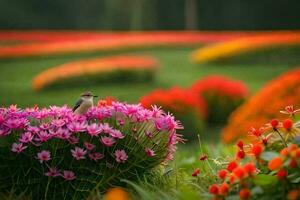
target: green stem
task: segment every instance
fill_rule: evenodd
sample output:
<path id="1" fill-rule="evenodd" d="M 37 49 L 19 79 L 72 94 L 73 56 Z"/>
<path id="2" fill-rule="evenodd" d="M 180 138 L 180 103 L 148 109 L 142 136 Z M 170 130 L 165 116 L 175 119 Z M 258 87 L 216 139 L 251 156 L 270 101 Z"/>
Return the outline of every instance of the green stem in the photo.
<path id="1" fill-rule="evenodd" d="M 277 133 L 281 139 L 285 147 L 287 147 L 287 144 L 284 139 L 280 132 L 277 130 L 276 131 Z"/>

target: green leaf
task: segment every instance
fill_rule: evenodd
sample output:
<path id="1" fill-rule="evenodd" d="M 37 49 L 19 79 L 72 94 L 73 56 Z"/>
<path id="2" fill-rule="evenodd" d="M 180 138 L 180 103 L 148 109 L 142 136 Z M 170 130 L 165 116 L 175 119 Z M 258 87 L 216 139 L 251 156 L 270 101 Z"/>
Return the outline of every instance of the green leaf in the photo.
<path id="1" fill-rule="evenodd" d="M 277 184 L 278 180 L 275 176 L 273 176 L 265 174 L 261 174 L 257 175 L 254 179 L 254 183 L 259 186 L 265 187 L 266 186 L 271 186 Z"/>
<path id="2" fill-rule="evenodd" d="M 292 183 L 300 183 L 300 177 L 298 173 L 295 173 L 291 174 L 287 177 L 290 181 Z"/>
<path id="3" fill-rule="evenodd" d="M 265 151 L 267 152 L 263 152 L 261 155 L 261 158 L 266 161 L 269 161 L 276 157 L 280 156 L 279 155 L 277 152 L 271 151 Z"/>

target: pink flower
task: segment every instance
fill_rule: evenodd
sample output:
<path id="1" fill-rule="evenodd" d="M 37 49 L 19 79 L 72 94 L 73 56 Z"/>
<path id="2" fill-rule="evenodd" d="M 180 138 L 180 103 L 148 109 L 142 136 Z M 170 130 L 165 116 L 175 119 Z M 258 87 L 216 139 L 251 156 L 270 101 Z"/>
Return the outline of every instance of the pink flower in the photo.
<path id="1" fill-rule="evenodd" d="M 73 157 L 77 160 L 85 159 L 85 155 L 87 152 L 87 151 L 81 148 L 77 147 L 75 147 L 74 151 L 72 148 L 71 152 Z"/>
<path id="2" fill-rule="evenodd" d="M 103 123 L 105 124 L 100 124 L 100 127 L 104 133 L 109 133 L 112 129 L 109 125 L 108 123 Z"/>
<path id="3" fill-rule="evenodd" d="M 70 137 L 72 133 L 67 129 L 61 128 L 59 128 L 56 132 L 56 137 L 62 139 L 68 139 Z"/>
<path id="4" fill-rule="evenodd" d="M 74 136 L 72 136 L 68 138 L 69 143 L 75 145 L 73 144 L 77 144 L 79 140 L 79 138 Z"/>
<path id="5" fill-rule="evenodd" d="M 63 171 L 63 178 L 68 181 L 74 180 L 76 177 L 73 171 L 70 171 L 67 170 Z"/>
<path id="6" fill-rule="evenodd" d="M 44 130 L 48 130 L 50 126 L 49 125 L 49 124 L 44 123 L 39 126 L 40 128 L 40 129 Z"/>
<path id="7" fill-rule="evenodd" d="M 51 152 L 44 150 L 42 151 L 37 154 L 37 157 L 41 163 L 44 161 L 49 161 L 51 158 L 50 153 Z"/>
<path id="8" fill-rule="evenodd" d="M 111 137 L 116 138 L 121 139 L 125 137 L 119 130 L 114 129 L 109 132 L 110 136 L 113 136 Z"/>
<path id="9" fill-rule="evenodd" d="M 92 160 L 96 161 L 101 159 L 104 158 L 104 155 L 100 153 L 96 152 L 94 153 L 89 154 L 89 158 Z"/>
<path id="10" fill-rule="evenodd" d="M 115 143 L 115 140 L 113 138 L 109 137 L 105 137 L 107 136 L 103 137 L 102 136 L 101 141 L 105 146 L 110 147 Z"/>
<path id="11" fill-rule="evenodd" d="M 25 148 L 26 150 L 27 146 L 23 146 L 23 143 L 18 143 L 20 144 L 14 143 L 12 145 L 11 151 L 17 153 L 21 153 Z"/>
<path id="12" fill-rule="evenodd" d="M 18 140 L 23 143 L 28 143 L 32 141 L 33 139 L 33 134 L 29 132 L 24 132 L 26 133 L 22 134 L 20 139 Z"/>
<path id="13" fill-rule="evenodd" d="M 80 123 L 78 122 L 71 122 L 71 123 L 67 125 L 68 129 L 73 132 L 84 132 L 87 126 L 85 122 Z"/>
<path id="14" fill-rule="evenodd" d="M 22 129 L 26 127 L 29 123 L 29 121 L 27 119 L 23 118 L 9 118 L 5 123 L 6 126 L 12 129 Z"/>
<path id="15" fill-rule="evenodd" d="M 57 177 L 61 175 L 57 169 L 52 167 L 48 169 L 50 170 L 44 174 L 47 176 L 52 177 Z"/>
<path id="16" fill-rule="evenodd" d="M 123 150 L 116 150 L 114 154 L 116 158 L 116 161 L 119 163 L 124 163 L 128 158 L 128 157 L 125 151 Z"/>
<path id="17" fill-rule="evenodd" d="M 286 106 L 284 111 L 280 111 L 280 113 L 287 114 L 291 116 L 295 115 L 295 114 L 300 112 L 300 109 L 294 109 L 294 106 L 292 105 L 288 105 L 290 106 Z"/>
<path id="18" fill-rule="evenodd" d="M 84 146 L 87 148 L 85 149 L 92 150 L 95 148 L 95 145 L 88 142 L 84 142 Z"/>
<path id="19" fill-rule="evenodd" d="M 147 130 L 144 131 L 145 135 L 146 136 L 150 138 L 154 135 L 153 134 L 151 131 Z"/>
<path id="20" fill-rule="evenodd" d="M 152 149 L 148 148 L 145 149 L 146 154 L 148 157 L 152 157 L 156 155 Z"/>
<path id="21" fill-rule="evenodd" d="M 46 131 L 40 131 L 38 135 L 38 138 L 36 138 L 37 141 L 44 142 L 48 141 L 51 137 L 52 139 L 52 135 L 51 135 Z"/>
<path id="22" fill-rule="evenodd" d="M 97 125 L 99 124 L 94 123 L 90 125 L 87 127 L 88 134 L 90 134 L 92 136 L 96 136 L 102 132 L 102 130 L 100 126 Z"/>
<path id="23" fill-rule="evenodd" d="M 6 128 L 0 129 L 0 137 L 3 137 L 9 135 L 11 131 L 9 128 L 5 127 Z"/>
<path id="24" fill-rule="evenodd" d="M 64 120 L 60 119 L 55 119 L 57 120 L 54 120 L 50 123 L 54 126 L 57 127 L 61 127 L 65 125 L 66 123 Z"/>
<path id="25" fill-rule="evenodd" d="M 158 131 L 172 131 L 176 129 L 181 129 L 183 128 L 179 123 L 178 121 L 175 121 L 174 117 L 172 115 L 168 114 L 169 115 L 161 116 L 161 117 L 156 119 L 155 122 L 155 126 Z"/>

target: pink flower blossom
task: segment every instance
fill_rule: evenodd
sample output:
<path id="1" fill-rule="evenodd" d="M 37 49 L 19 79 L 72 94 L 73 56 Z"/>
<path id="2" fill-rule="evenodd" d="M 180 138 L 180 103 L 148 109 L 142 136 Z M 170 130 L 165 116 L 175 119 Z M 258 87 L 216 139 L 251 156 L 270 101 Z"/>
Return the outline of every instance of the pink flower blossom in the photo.
<path id="1" fill-rule="evenodd" d="M 22 134 L 20 139 L 18 140 L 23 143 L 28 143 L 32 141 L 33 139 L 33 134 L 29 132 L 24 132 L 26 133 Z"/>
<path id="2" fill-rule="evenodd" d="M 109 137 L 105 137 L 107 136 L 103 137 L 102 136 L 101 141 L 105 146 L 110 147 L 115 143 L 115 140 L 113 138 Z"/>
<path id="3" fill-rule="evenodd" d="M 74 180 L 76 177 L 73 171 L 70 171 L 67 170 L 63 171 L 63 178 L 68 181 Z"/>
<path id="4" fill-rule="evenodd" d="M 93 150 L 95 147 L 95 145 L 88 142 L 84 142 L 84 146 L 85 146 L 87 150 Z"/>
<path id="5" fill-rule="evenodd" d="M 3 137 L 9 135 L 11 131 L 8 127 L 6 127 L 1 129 L 0 130 L 0 137 Z"/>
<path id="6" fill-rule="evenodd" d="M 45 161 L 49 161 L 51 159 L 50 152 L 45 150 L 42 151 L 37 154 L 37 157 L 41 163 Z"/>
<path id="7" fill-rule="evenodd" d="M 116 138 L 121 139 L 125 137 L 119 130 L 115 129 L 114 129 L 109 132 L 110 136 L 113 136 L 111 137 Z"/>
<path id="8" fill-rule="evenodd" d="M 104 133 L 109 133 L 112 129 L 109 125 L 108 123 L 103 123 L 105 124 L 100 124 L 100 127 Z"/>
<path id="9" fill-rule="evenodd" d="M 53 177 L 57 177 L 61 175 L 57 169 L 52 167 L 48 169 L 50 170 L 49 171 L 45 173 L 45 176 Z"/>
<path id="10" fill-rule="evenodd" d="M 146 154 L 148 157 L 152 157 L 156 155 L 152 149 L 148 148 L 145 149 Z"/>
<path id="11" fill-rule="evenodd" d="M 66 123 L 64 120 L 60 119 L 55 119 L 57 120 L 53 120 L 51 123 L 51 125 L 52 125 L 59 128 L 60 127 L 64 126 Z"/>
<path id="12" fill-rule="evenodd" d="M 161 117 L 156 119 L 155 122 L 155 126 L 158 131 L 174 131 L 176 129 L 181 129 L 183 128 L 179 123 L 178 121 L 175 121 L 174 116 L 173 116 L 169 114 L 165 116 L 163 116 Z"/>
<path id="13" fill-rule="evenodd" d="M 20 153 L 27 148 L 27 146 L 23 146 L 23 143 L 18 143 L 20 144 L 14 143 L 12 145 L 11 151 L 16 153 Z"/>
<path id="14" fill-rule="evenodd" d="M 37 141 L 44 142 L 48 141 L 51 137 L 52 139 L 52 135 L 50 134 L 46 131 L 40 131 L 38 135 L 38 138 L 36 138 Z"/>
<path id="15" fill-rule="evenodd" d="M 79 140 L 79 138 L 74 136 L 72 136 L 68 138 L 69 143 L 75 145 L 73 144 L 77 144 Z"/>
<path id="16" fill-rule="evenodd" d="M 125 151 L 123 150 L 116 150 L 114 154 L 115 156 L 116 161 L 119 163 L 124 163 L 128 158 L 128 157 Z"/>
<path id="17" fill-rule="evenodd" d="M 38 134 L 40 130 L 38 127 L 32 126 L 28 126 L 27 129 L 27 131 L 33 133 L 34 134 Z"/>
<path id="18" fill-rule="evenodd" d="M 6 124 L 4 125 L 12 129 L 22 129 L 26 127 L 29 123 L 29 121 L 27 119 L 23 118 L 9 118 L 9 120 L 8 118 L 4 124 Z"/>
<path id="19" fill-rule="evenodd" d="M 85 154 L 86 156 L 87 151 L 82 148 L 76 147 L 74 148 L 76 149 L 72 149 L 71 152 L 73 157 L 77 160 L 85 159 Z"/>
<path id="20" fill-rule="evenodd" d="M 146 136 L 150 138 L 154 135 L 153 134 L 152 131 L 146 130 L 144 131 L 145 135 Z"/>
<path id="21" fill-rule="evenodd" d="M 78 122 L 71 122 L 71 123 L 67 125 L 68 129 L 73 132 L 84 132 L 87 126 L 85 122 L 80 123 Z"/>
<path id="22" fill-rule="evenodd" d="M 104 155 L 100 153 L 96 152 L 94 153 L 89 154 L 89 158 L 92 160 L 97 161 L 105 157 L 104 156 Z"/>
<path id="23" fill-rule="evenodd" d="M 38 127 L 43 130 L 48 130 L 50 126 L 49 124 L 45 123 L 42 124 Z"/>
<path id="24" fill-rule="evenodd" d="M 96 136 L 102 132 L 102 130 L 100 126 L 97 125 L 99 124 L 94 123 L 90 125 L 87 127 L 88 134 L 92 136 Z"/>
<path id="25" fill-rule="evenodd" d="M 57 138 L 63 139 L 64 140 L 68 139 L 71 135 L 72 134 L 68 129 L 60 128 L 56 131 L 56 134 L 55 134 Z"/>

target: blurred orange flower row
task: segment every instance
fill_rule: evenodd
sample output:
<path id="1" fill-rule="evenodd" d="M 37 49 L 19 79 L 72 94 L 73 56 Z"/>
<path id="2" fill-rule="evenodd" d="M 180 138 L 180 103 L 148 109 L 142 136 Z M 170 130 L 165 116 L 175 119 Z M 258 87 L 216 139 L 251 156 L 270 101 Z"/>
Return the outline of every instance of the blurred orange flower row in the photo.
<path id="1" fill-rule="evenodd" d="M 233 142 L 239 138 L 246 137 L 247 130 L 253 127 L 257 129 L 262 124 L 266 123 L 271 119 L 276 118 L 282 120 L 285 116 L 275 111 L 277 110 L 281 110 L 287 105 L 295 105 L 296 107 L 300 107 L 300 69 L 298 68 L 289 71 L 268 83 L 268 84 L 235 111 L 231 115 L 229 119 L 229 123 L 224 129 L 222 133 L 222 140 L 227 143 L 229 142 Z"/>
<path id="2" fill-rule="evenodd" d="M 36 91 L 41 90 L 46 87 L 50 85 L 54 84 L 60 81 L 63 81 L 84 76 L 94 75 L 98 76 L 103 74 L 105 75 L 116 72 L 145 72 L 150 74 L 154 74 L 158 66 L 157 60 L 151 57 L 147 56 L 113 56 L 111 57 L 99 58 L 83 60 L 71 62 L 54 67 L 46 70 L 35 76 L 32 82 L 32 86 Z"/>
<path id="3" fill-rule="evenodd" d="M 46 31 L 25 31 L 21 32 L 11 31 L 0 31 L 0 41 L 18 41 L 22 43 L 9 46 L 0 46 L 0 58 L 33 56 L 50 55 L 73 53 L 77 53 L 99 51 L 106 51 L 127 49 L 136 48 L 141 48 L 163 46 L 169 47 L 178 46 L 192 46 L 207 43 L 224 41 L 248 35 L 256 35 L 260 32 L 200 32 L 178 31 L 170 31 L 124 32 L 88 32 L 60 31 L 56 32 Z"/>
<path id="4" fill-rule="evenodd" d="M 300 46 L 300 31 L 295 31 L 293 32 L 276 32 L 262 33 L 262 34 L 236 38 L 232 40 L 226 41 L 219 43 L 206 46 L 197 50 L 192 53 L 191 57 L 192 61 L 200 63 L 210 62 L 211 61 L 215 61 L 240 55 L 244 53 L 267 49 L 282 47 L 287 46 Z"/>

